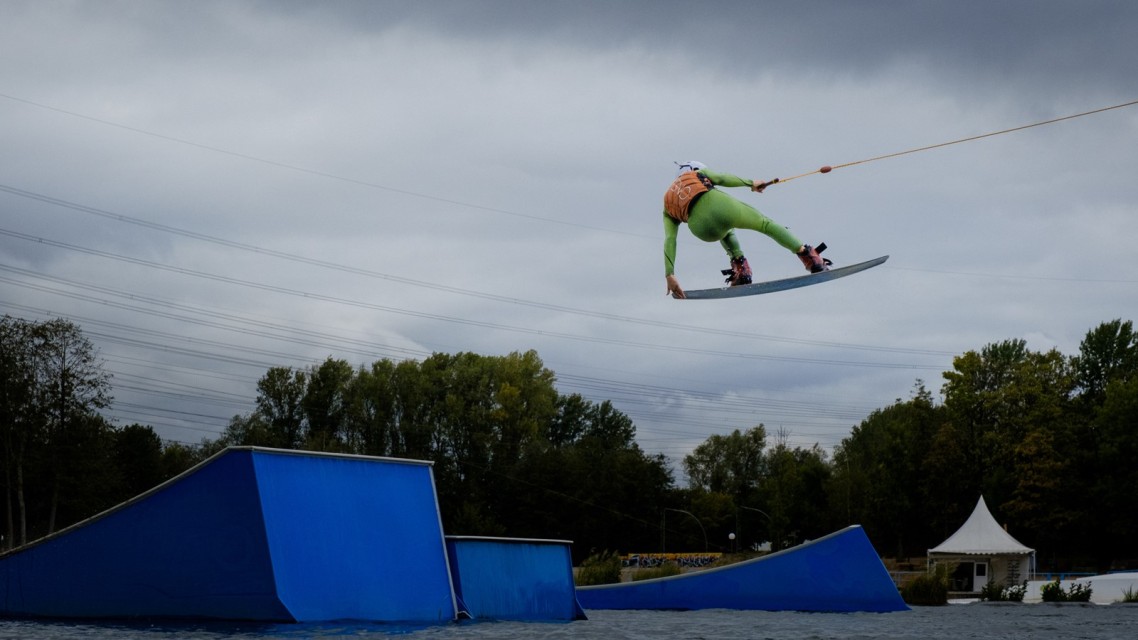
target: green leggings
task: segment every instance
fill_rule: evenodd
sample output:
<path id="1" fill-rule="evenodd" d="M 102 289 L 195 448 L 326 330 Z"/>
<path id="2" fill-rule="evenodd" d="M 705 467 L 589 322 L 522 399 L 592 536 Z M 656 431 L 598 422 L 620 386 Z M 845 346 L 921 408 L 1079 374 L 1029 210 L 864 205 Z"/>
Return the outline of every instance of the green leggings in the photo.
<path id="1" fill-rule="evenodd" d="M 796 253 L 802 245 L 801 241 L 785 227 L 776 223 L 753 207 L 718 190 L 713 189 L 701 195 L 692 208 L 687 223 L 693 235 L 701 240 L 708 242 L 719 242 L 732 259 L 743 255 L 742 249 L 732 230 L 737 228 L 753 230 L 767 235 L 781 246 Z"/>

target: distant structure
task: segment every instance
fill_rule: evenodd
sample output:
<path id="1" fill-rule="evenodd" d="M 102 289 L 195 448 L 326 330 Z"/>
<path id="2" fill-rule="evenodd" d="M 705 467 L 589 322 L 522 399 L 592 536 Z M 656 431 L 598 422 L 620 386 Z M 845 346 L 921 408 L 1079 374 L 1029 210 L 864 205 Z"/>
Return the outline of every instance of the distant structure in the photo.
<path id="1" fill-rule="evenodd" d="M 991 582 L 1001 586 L 1017 585 L 1028 579 L 1033 570 L 1035 551 L 1019 542 L 997 523 L 986 505 L 982 495 L 971 515 L 959 529 L 941 544 L 927 551 L 927 560 L 930 568 L 936 564 L 948 562 L 956 563 L 956 569 L 950 578 L 949 591 L 953 593 L 978 594 L 985 585 Z"/>

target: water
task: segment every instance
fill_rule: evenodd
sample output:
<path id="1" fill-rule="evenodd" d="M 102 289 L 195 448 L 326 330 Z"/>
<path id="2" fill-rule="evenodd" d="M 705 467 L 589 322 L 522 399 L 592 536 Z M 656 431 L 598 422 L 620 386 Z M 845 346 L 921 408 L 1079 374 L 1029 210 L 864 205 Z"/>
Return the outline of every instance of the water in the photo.
<path id="1" fill-rule="evenodd" d="M 718 640 L 799 639 L 906 639 L 939 640 L 1041 638 L 1104 640 L 1131 640 L 1138 635 L 1138 605 L 1012 604 L 980 604 L 921 607 L 909 612 L 886 614 L 818 614 L 783 612 L 749 612 L 714 610 L 684 612 L 636 611 L 590 611 L 588 621 L 564 623 L 468 622 L 419 627 L 359 624 L 273 625 L 222 623 L 113 623 L 0 620 L 0 640 L 129 640 L 314 639 L 318 640 L 400 638 L 412 640 L 443 640 L 465 638 L 516 640 L 539 638 L 571 640 L 652 640 L 670 638 Z"/>

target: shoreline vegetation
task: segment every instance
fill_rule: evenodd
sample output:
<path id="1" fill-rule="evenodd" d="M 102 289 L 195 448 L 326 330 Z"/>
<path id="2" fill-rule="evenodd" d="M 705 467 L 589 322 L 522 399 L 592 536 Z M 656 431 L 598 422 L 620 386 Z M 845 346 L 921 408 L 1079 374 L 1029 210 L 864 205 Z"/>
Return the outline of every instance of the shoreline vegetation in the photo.
<path id="1" fill-rule="evenodd" d="M 244 445 L 431 460 L 444 528 L 458 534 L 571 539 L 575 563 L 608 550 L 614 557 L 636 551 L 711 552 L 781 550 L 859 523 L 883 559 L 920 557 L 964 521 L 981 494 L 1006 530 L 1037 550 L 1038 571 L 1104 573 L 1138 566 L 1138 490 L 1138 339 L 1129 320 L 1111 320 L 1087 332 L 1076 354 L 1032 350 L 1019 338 L 992 343 L 955 357 L 936 395 L 917 379 L 910 396 L 867 414 L 833 450 L 790 445 L 788 432 L 745 423 L 708 436 L 679 461 L 640 449 L 635 421 L 610 402 L 559 391 L 556 376 L 533 350 L 500 356 L 437 353 L 421 360 L 383 360 L 357 365 L 332 357 L 305 368 L 271 366 L 257 382 L 253 410 L 230 418 L 223 431 L 192 444 L 163 440 L 151 424 L 114 424 L 104 416 L 113 401 L 113 377 L 79 326 L 66 320 L 29 321 L 6 315 L 0 321 L 0 480 L 5 500 L 0 552 L 14 549 L 147 491 L 228 446 Z"/>

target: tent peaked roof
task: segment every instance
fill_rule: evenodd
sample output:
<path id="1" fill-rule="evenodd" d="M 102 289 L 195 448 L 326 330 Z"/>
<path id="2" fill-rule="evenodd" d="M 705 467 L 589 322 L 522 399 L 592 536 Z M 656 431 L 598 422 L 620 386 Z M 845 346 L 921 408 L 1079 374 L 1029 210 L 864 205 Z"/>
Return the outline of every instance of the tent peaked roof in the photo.
<path id="1" fill-rule="evenodd" d="M 981 496 L 973 512 L 963 525 L 952 535 L 938 546 L 929 550 L 930 554 L 989 555 L 996 554 L 1031 554 L 1034 550 L 1023 545 L 1006 532 L 994 519 Z"/>

